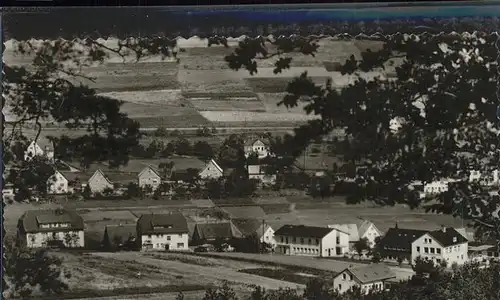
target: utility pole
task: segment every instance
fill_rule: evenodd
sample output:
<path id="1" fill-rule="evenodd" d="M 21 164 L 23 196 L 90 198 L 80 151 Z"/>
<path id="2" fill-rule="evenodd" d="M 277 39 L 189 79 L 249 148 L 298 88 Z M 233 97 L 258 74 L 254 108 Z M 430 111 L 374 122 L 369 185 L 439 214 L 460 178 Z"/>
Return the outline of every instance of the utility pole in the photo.
<path id="1" fill-rule="evenodd" d="M 264 253 L 264 243 L 265 227 L 265 221 L 266 220 L 262 219 L 262 235 L 261 239 L 262 237 L 261 248 L 261 252 Z"/>

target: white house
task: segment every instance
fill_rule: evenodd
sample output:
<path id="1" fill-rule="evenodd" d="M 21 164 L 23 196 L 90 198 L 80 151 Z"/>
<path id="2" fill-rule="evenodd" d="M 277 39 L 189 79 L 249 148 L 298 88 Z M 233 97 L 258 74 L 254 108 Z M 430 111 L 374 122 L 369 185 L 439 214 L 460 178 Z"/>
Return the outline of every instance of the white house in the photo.
<path id="1" fill-rule="evenodd" d="M 252 142 L 245 145 L 244 148 L 245 156 L 247 157 L 251 155 L 252 153 L 256 153 L 258 156 L 258 158 L 262 158 L 267 157 L 270 153 L 269 147 L 262 140 L 258 139 Z"/>
<path id="2" fill-rule="evenodd" d="M 212 158 L 200 172 L 199 175 L 201 179 L 217 179 L 223 176 L 223 170 Z"/>
<path id="3" fill-rule="evenodd" d="M 274 249 L 276 246 L 275 236 L 275 232 L 272 227 L 264 222 L 254 219 L 232 219 L 231 221 L 236 228 L 241 234 L 241 236 L 249 236 L 255 233 L 262 243 L 266 243 L 270 245 Z"/>
<path id="4" fill-rule="evenodd" d="M 346 292 L 356 287 L 360 289 L 363 294 L 367 294 L 371 291 L 380 291 L 385 289 L 385 282 L 396 278 L 396 275 L 387 266 L 380 264 L 371 264 L 367 265 L 345 269 L 334 277 L 333 282 L 334 288 L 341 294 Z"/>
<path id="5" fill-rule="evenodd" d="M 333 228 L 298 225 L 285 225 L 275 231 L 276 248 L 276 252 L 288 255 L 297 255 L 310 256 L 329 257 L 342 256 L 349 251 L 349 237 L 348 233 Z"/>
<path id="6" fill-rule="evenodd" d="M 158 250 L 181 251 L 189 250 L 188 243 L 189 233 L 186 218 L 180 213 L 170 213 L 168 214 L 143 214 L 137 221 L 137 240 L 141 249 L 144 250 Z"/>
<path id="7" fill-rule="evenodd" d="M 139 173 L 138 178 L 138 184 L 140 188 L 145 188 L 146 186 L 150 186 L 154 192 L 160 185 L 161 183 L 161 176 L 157 169 L 152 166 L 147 166 Z"/>
<path id="8" fill-rule="evenodd" d="M 17 237 L 19 242 L 29 248 L 36 248 L 52 246 L 67 247 L 75 248 L 80 247 L 84 247 L 84 225 L 83 218 L 74 211 L 62 209 L 55 209 L 53 210 L 34 210 L 26 211 L 21 217 L 18 222 L 18 227 Z"/>
<path id="9" fill-rule="evenodd" d="M 266 184 L 273 184 L 276 182 L 276 178 L 277 178 L 275 174 L 266 174 L 266 173 L 262 165 L 248 165 L 247 168 L 249 179 L 253 179 L 258 180 L 263 183 Z"/>
<path id="10" fill-rule="evenodd" d="M 469 182 L 478 181 L 480 181 L 482 185 L 488 186 L 500 185 L 499 173 L 499 170 L 495 170 L 490 173 L 492 174 L 484 174 L 481 172 L 477 170 L 471 170 L 469 174 Z"/>
<path id="11" fill-rule="evenodd" d="M 450 179 L 444 179 L 442 180 L 435 181 L 425 184 L 423 188 L 423 191 L 425 195 L 433 195 L 442 193 L 448 191 L 448 184 L 454 181 Z"/>
<path id="12" fill-rule="evenodd" d="M 34 140 L 30 143 L 24 153 L 24 158 L 25 160 L 29 160 L 36 156 L 44 156 L 48 159 L 52 161 L 54 158 L 54 147 L 52 143 L 53 142 L 47 142 L 43 145 L 39 145 L 44 143 L 42 142 L 41 138 L 38 142 L 38 143 Z"/>
<path id="13" fill-rule="evenodd" d="M 384 234 L 376 227 L 374 223 L 368 220 L 361 220 L 357 223 L 345 224 L 336 224 L 328 225 L 329 228 L 335 228 L 342 231 L 349 233 L 349 241 L 351 245 L 355 243 L 361 239 L 366 238 L 368 242 L 368 244 L 372 249 L 375 245 L 375 240 Z"/>
<path id="14" fill-rule="evenodd" d="M 56 170 L 55 169 L 55 173 L 47 180 L 47 190 L 48 194 L 66 194 L 69 192 L 68 185 L 68 179 L 60 172 Z"/>
<path id="15" fill-rule="evenodd" d="M 90 189 L 93 193 L 102 193 L 105 189 L 110 188 L 111 190 L 114 186 L 112 182 L 107 178 L 101 170 L 96 170 L 93 175 L 92 175 L 88 181 L 88 185 Z"/>
<path id="16" fill-rule="evenodd" d="M 461 265 L 468 261 L 468 240 L 459 232 L 455 229 L 450 227 L 442 227 L 441 229 L 428 232 L 424 234 L 412 242 L 411 249 L 411 255 L 413 264 L 418 256 L 426 259 L 426 258 L 438 264 L 445 262 L 450 266 L 455 263 Z"/>

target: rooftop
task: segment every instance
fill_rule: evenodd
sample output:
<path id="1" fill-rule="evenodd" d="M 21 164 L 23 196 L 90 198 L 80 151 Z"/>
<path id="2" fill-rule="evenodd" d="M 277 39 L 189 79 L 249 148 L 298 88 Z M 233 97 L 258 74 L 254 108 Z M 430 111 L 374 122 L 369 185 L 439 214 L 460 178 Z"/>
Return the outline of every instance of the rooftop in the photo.
<path id="1" fill-rule="evenodd" d="M 385 280 L 397 277 L 390 269 L 390 268 L 384 265 L 378 264 L 371 264 L 369 265 L 361 266 L 347 269 L 348 273 L 349 272 L 359 281 L 364 284 L 372 282 Z"/>
<path id="2" fill-rule="evenodd" d="M 275 232 L 275 235 L 288 236 L 303 237 L 322 238 L 334 230 L 332 228 L 301 225 L 284 225 Z"/>
<path id="3" fill-rule="evenodd" d="M 84 230 L 84 225 L 83 218 L 74 211 L 70 210 L 62 209 L 53 209 L 51 210 L 31 210 L 27 211 L 23 214 L 19 220 L 19 224 L 25 232 L 49 232 L 54 230 L 54 228 L 41 228 L 40 225 L 43 224 L 64 223 L 68 223 L 71 225 L 67 228 L 61 227 L 57 227 L 57 231 L 66 230 Z"/>
<path id="4" fill-rule="evenodd" d="M 138 219 L 137 224 L 137 230 L 142 234 L 155 234 L 162 233 L 160 234 L 188 233 L 187 219 L 181 213 L 177 212 L 172 212 L 168 214 L 144 214 Z"/>

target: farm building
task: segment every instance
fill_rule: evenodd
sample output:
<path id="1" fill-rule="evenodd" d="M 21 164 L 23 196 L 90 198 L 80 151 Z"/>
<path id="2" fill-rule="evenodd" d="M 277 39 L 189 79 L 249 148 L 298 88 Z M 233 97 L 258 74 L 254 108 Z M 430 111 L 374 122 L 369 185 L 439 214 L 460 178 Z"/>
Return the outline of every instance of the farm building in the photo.
<path id="1" fill-rule="evenodd" d="M 137 174 L 132 173 L 116 172 L 107 172 L 105 173 L 99 169 L 90 177 L 87 184 L 93 193 L 101 193 L 108 189 L 113 189 L 126 186 L 129 183 L 137 183 Z"/>
<path id="2" fill-rule="evenodd" d="M 109 250 L 126 248 L 130 248 L 132 249 L 136 247 L 137 229 L 137 224 L 119 224 L 117 225 L 106 225 L 104 232 L 102 243 L 103 248 Z"/>
<path id="3" fill-rule="evenodd" d="M 186 218 L 180 213 L 159 214 L 155 214 L 143 214 L 137 221 L 137 240 L 142 250 L 175 250 L 182 251 L 188 249 L 188 240 L 189 232 Z"/>
<path id="4" fill-rule="evenodd" d="M 30 210 L 25 212 L 18 221 L 18 240 L 21 244 L 31 248 L 50 247 L 54 246 L 59 247 L 84 247 L 84 225 L 83 218 L 74 211 L 62 209 L 55 209 L 53 210 Z"/>
<path id="5" fill-rule="evenodd" d="M 361 266 L 353 268 L 347 268 L 335 276 L 333 280 L 334 287 L 340 294 L 344 293 L 354 287 L 358 287 L 363 294 L 367 294 L 371 291 L 383 291 L 386 287 L 386 281 L 396 278 L 396 275 L 387 266 L 378 264 L 369 264 L 371 265 Z"/>
<path id="6" fill-rule="evenodd" d="M 327 257 L 343 256 L 349 250 L 349 237 L 347 233 L 334 228 L 320 227 L 300 225 L 285 225 L 275 231 L 275 238 L 277 246 L 277 252 L 287 255 L 295 255 Z"/>
<path id="7" fill-rule="evenodd" d="M 236 228 L 232 222 L 223 222 L 219 223 L 197 223 L 195 226 L 192 238 L 192 244 L 197 245 L 208 243 L 212 243 L 218 239 L 228 241 L 234 238 L 238 238 L 242 236 L 240 231 Z"/>

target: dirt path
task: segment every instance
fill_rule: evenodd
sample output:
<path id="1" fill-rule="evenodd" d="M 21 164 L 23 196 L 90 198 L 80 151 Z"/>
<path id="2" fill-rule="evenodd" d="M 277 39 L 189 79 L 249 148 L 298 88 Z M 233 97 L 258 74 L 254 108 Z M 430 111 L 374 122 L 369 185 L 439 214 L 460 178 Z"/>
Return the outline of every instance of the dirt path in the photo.
<path id="1" fill-rule="evenodd" d="M 304 286 L 299 284 L 277 280 L 250 274 L 241 273 L 234 269 L 219 266 L 215 268 L 211 266 L 203 266 L 173 261 L 156 259 L 144 256 L 140 253 L 112 253 L 94 253 L 93 255 L 105 258 L 112 257 L 118 260 L 133 260 L 139 262 L 137 263 L 152 265 L 168 271 L 173 275 L 183 276 L 183 277 L 192 279 L 201 283 L 227 281 L 248 286 L 251 285 L 256 285 L 261 286 L 267 289 L 290 288 L 304 288 Z"/>

